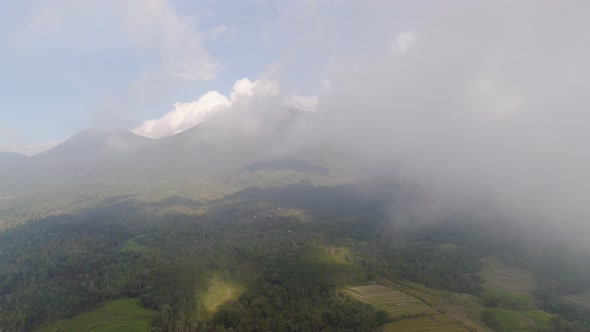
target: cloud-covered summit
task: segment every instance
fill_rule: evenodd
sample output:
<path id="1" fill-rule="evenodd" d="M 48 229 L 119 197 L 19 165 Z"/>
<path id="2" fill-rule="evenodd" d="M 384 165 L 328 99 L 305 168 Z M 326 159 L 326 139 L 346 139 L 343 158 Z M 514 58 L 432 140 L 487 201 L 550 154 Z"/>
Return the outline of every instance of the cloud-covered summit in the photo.
<path id="1" fill-rule="evenodd" d="M 236 81 L 228 98 L 217 91 L 210 91 L 201 96 L 198 100 L 191 102 L 174 104 L 174 109 L 160 118 L 147 121 L 134 129 L 133 133 L 152 138 L 158 138 L 179 133 L 206 121 L 222 112 L 232 110 L 243 113 L 248 107 L 249 101 L 255 102 L 257 106 L 267 108 L 287 106 L 306 111 L 313 111 L 317 104 L 317 97 L 302 97 L 295 94 L 285 99 L 279 96 L 280 91 L 278 82 L 267 79 L 261 79 L 254 81 L 245 78 Z M 240 120 L 247 121 L 245 117 Z"/>

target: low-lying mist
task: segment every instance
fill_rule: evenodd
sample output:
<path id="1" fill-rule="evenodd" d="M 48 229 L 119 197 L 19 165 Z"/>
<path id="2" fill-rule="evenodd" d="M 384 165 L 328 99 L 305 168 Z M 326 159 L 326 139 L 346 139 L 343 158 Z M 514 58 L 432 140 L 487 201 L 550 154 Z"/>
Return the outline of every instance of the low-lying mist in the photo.
<path id="1" fill-rule="evenodd" d="M 350 63 L 343 62 L 333 66 L 330 72 L 330 88 L 321 93 L 315 117 L 292 133 L 290 147 L 320 146 L 325 149 L 347 154 L 363 164 L 365 174 L 387 178 L 410 188 L 402 204 L 394 204 L 400 214 L 412 219 L 434 221 L 460 215 L 485 222 L 511 220 L 530 226 L 531 231 L 557 234 L 578 243 L 585 243 L 590 226 L 590 132 L 587 127 L 590 122 L 589 103 L 586 80 L 590 75 L 590 26 L 581 13 L 588 12 L 588 4 L 580 2 L 504 2 L 478 3 L 444 7 L 417 30 L 398 36 L 391 49 Z"/>

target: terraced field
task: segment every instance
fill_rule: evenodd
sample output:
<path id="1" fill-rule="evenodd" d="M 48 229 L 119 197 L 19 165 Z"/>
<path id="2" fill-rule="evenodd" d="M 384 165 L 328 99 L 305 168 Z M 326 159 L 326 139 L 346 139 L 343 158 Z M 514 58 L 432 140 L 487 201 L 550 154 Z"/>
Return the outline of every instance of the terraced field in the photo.
<path id="1" fill-rule="evenodd" d="M 564 300 L 570 303 L 578 305 L 586 308 L 590 308 L 590 291 L 583 293 L 575 294 L 567 296 L 564 297 Z"/>
<path id="2" fill-rule="evenodd" d="M 428 315 L 437 313 L 435 310 L 420 300 L 412 296 L 381 285 L 370 285 L 364 286 L 350 288 L 343 292 L 359 300 L 372 305 L 377 309 L 386 311 L 392 318 L 399 318 L 405 316 L 417 315 L 422 314 Z"/>
<path id="3" fill-rule="evenodd" d="M 505 309 L 493 308 L 489 308 L 485 310 L 487 314 L 493 316 L 494 321 L 496 321 L 499 330 L 504 331 L 535 331 L 540 330 L 544 331 L 549 329 L 550 319 L 550 315 L 538 310 L 522 311 L 517 311 Z"/>
<path id="4" fill-rule="evenodd" d="M 103 308 L 95 310 L 73 317 L 72 319 L 59 321 L 39 329 L 38 332 L 52 332 L 56 331 L 65 332 L 82 332 L 86 331 L 99 332 L 144 332 L 149 330 L 149 322 L 154 318 L 157 313 L 153 311 L 140 307 L 138 298 L 130 298 L 107 302 Z"/>
<path id="5" fill-rule="evenodd" d="M 428 288 L 421 284 L 407 281 L 401 282 L 396 282 L 383 278 L 377 280 L 378 283 L 415 297 L 419 299 L 436 310 L 438 313 L 442 313 L 446 316 L 456 320 L 459 324 L 464 326 L 473 331 L 484 332 L 493 332 L 493 330 L 489 329 L 479 320 L 480 312 L 480 303 L 478 298 L 465 294 L 461 294 L 432 289 Z"/>
<path id="6" fill-rule="evenodd" d="M 453 319 L 444 315 L 435 315 L 433 316 L 407 319 L 387 324 L 383 326 L 384 331 L 389 332 L 395 332 L 399 331 L 410 332 L 467 332 L 471 330 L 459 324 Z"/>
<path id="7" fill-rule="evenodd" d="M 487 268 L 477 274 L 485 280 L 484 285 L 490 287 L 506 291 L 518 293 L 529 293 L 535 288 L 535 282 L 532 274 L 525 270 L 518 268 L 507 266 L 492 256 L 482 259 Z"/>

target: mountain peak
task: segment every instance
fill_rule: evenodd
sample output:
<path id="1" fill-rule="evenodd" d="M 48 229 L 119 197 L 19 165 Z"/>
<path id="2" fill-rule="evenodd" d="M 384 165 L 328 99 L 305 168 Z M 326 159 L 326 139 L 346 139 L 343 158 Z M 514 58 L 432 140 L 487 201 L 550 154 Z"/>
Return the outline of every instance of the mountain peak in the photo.
<path id="1" fill-rule="evenodd" d="M 151 144 L 153 140 L 149 138 L 137 135 L 129 131 L 121 129 L 110 130 L 96 129 L 87 129 L 75 135 L 61 144 L 53 148 L 42 154 L 45 157 L 60 159 L 75 159 L 102 158 L 133 153 L 142 149 Z"/>

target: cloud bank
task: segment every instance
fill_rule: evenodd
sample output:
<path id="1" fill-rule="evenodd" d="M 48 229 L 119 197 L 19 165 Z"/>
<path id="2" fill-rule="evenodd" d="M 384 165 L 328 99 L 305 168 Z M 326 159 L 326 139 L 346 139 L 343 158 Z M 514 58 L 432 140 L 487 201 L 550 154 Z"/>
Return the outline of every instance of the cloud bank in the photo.
<path id="1" fill-rule="evenodd" d="M 590 12 L 590 3 L 575 1 L 557 2 L 501 1 L 485 3 L 458 2 L 440 7 L 438 12 L 414 27 L 411 34 L 402 33 L 394 40 L 395 52 L 376 53 L 350 63 L 343 61 L 330 70 L 331 92 L 320 95 L 315 125 L 299 137 L 311 137 L 308 144 L 319 144 L 350 155 L 363 163 L 367 172 L 382 175 L 413 186 L 421 203 L 407 215 L 416 219 L 445 219 L 461 213 L 488 220 L 509 219 L 532 224 L 582 242 L 590 227 L 590 118 L 587 79 L 590 73 L 590 22 L 585 18 Z"/>
<path id="2" fill-rule="evenodd" d="M 160 118 L 147 121 L 134 129 L 133 132 L 140 135 L 152 138 L 158 138 L 178 133 L 195 126 L 211 118 L 221 112 L 230 110 L 234 106 L 246 99 L 273 96 L 279 94 L 279 88 L 277 82 L 266 80 L 258 80 L 253 82 L 246 78 L 236 81 L 229 98 L 216 91 L 211 91 L 206 93 L 196 101 L 185 103 L 176 103 L 174 109 Z"/>

